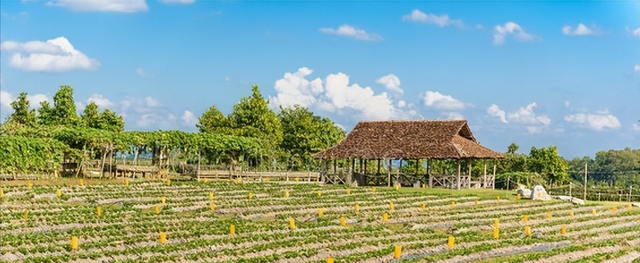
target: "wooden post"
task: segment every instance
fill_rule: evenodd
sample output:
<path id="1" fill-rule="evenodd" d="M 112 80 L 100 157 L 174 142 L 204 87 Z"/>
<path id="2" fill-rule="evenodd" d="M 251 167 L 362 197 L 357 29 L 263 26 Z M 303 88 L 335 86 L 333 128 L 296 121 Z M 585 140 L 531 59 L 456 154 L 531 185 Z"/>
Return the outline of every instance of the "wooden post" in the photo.
<path id="1" fill-rule="evenodd" d="M 458 163 L 457 176 L 457 189 L 459 190 L 461 187 L 461 181 L 460 183 L 461 177 L 461 161 L 462 160 L 458 159 Z"/>
<path id="2" fill-rule="evenodd" d="M 496 166 L 496 159 L 494 159 L 493 166 L 493 170 L 492 189 L 495 189 L 495 182 Z"/>
<path id="3" fill-rule="evenodd" d="M 388 187 L 392 186 L 391 185 L 391 175 L 392 161 L 393 160 L 389 159 L 388 175 Z"/>
<path id="4" fill-rule="evenodd" d="M 399 167 L 398 171 L 396 175 L 396 182 L 394 183 L 399 183 L 401 175 L 401 171 L 403 163 L 403 159 L 400 159 Z"/>
<path id="5" fill-rule="evenodd" d="M 471 184 L 472 168 L 472 161 L 471 159 L 467 160 L 469 161 L 468 166 L 468 181 L 467 179 L 468 188 L 471 188 Z"/>
<path id="6" fill-rule="evenodd" d="M 486 159 L 484 161 L 483 176 L 484 180 L 483 178 L 483 188 L 487 188 L 487 168 Z"/>
<path id="7" fill-rule="evenodd" d="M 367 169 L 367 165 L 368 161 L 366 160 L 364 161 L 363 174 L 366 174 Z"/>
<path id="8" fill-rule="evenodd" d="M 430 165 L 431 163 L 429 158 L 427 161 L 427 174 L 429 178 L 429 188 L 432 188 L 433 186 L 433 182 L 432 178 L 433 180 L 431 173 L 431 165 Z"/>
<path id="9" fill-rule="evenodd" d="M 380 174 L 381 167 L 381 163 L 380 161 L 382 160 L 378 159 L 377 160 L 377 175 Z"/>
<path id="10" fill-rule="evenodd" d="M 337 161 L 335 158 L 333 161 L 333 170 L 334 174 L 337 174 Z"/>

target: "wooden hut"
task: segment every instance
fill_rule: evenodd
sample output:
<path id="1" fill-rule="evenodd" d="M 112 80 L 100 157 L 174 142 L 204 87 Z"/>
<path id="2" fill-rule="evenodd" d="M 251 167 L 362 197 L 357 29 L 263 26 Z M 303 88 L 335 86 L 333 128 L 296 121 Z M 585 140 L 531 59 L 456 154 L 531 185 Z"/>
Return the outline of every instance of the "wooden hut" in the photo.
<path id="1" fill-rule="evenodd" d="M 461 160 L 476 159 L 493 160 L 493 175 L 487 175 L 487 165 L 485 160 L 483 177 L 480 182 L 476 182 L 476 187 L 489 188 L 495 188 L 495 159 L 503 158 L 502 154 L 489 149 L 481 145 L 477 142 L 465 120 L 416 120 L 414 121 L 367 121 L 358 123 L 342 142 L 314 155 L 315 158 L 321 158 L 327 162 L 334 161 L 333 174 L 329 170 L 327 179 L 336 174 L 336 159 L 347 160 L 351 163 L 351 168 L 347 174 L 346 182 L 351 183 L 354 175 L 359 176 L 358 171 L 354 171 L 355 161 L 359 160 L 361 164 L 366 160 L 378 160 L 378 173 L 380 172 L 380 160 L 388 161 L 391 168 L 392 160 L 399 160 L 402 167 L 402 160 L 457 160 L 458 168 L 457 178 L 433 176 L 428 170 L 425 176 L 429 182 L 430 187 L 452 183 L 459 189 L 463 186 L 472 187 L 471 176 L 471 162 L 469 162 L 468 175 L 461 175 Z M 391 169 L 388 169 L 387 180 L 387 185 L 391 185 Z M 364 179 L 360 184 L 369 184 Z M 359 171 L 366 171 L 366 168 Z"/>

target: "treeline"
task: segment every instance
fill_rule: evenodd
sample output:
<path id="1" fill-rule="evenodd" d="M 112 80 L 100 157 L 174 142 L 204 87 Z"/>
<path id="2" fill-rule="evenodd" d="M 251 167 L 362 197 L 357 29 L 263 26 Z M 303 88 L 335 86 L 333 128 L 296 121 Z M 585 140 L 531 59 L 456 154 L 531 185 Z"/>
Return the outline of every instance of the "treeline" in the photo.
<path id="1" fill-rule="evenodd" d="M 70 86 L 61 86 L 53 99 L 53 106 L 44 100 L 37 111 L 32 108 L 24 92 L 11 104 L 13 111 L 0 127 L 0 174 L 22 174 L 37 173 L 57 174 L 63 162 L 73 162 L 84 168 L 89 161 L 98 159 L 102 168 L 114 155 L 133 156 L 133 163 L 137 162 L 139 156 L 151 156 L 152 163 L 159 166 L 167 166 L 171 160 L 187 163 L 194 163 L 230 165 L 249 165 L 256 169 L 272 169 L 276 168 L 295 170 L 316 169 L 320 162 L 311 158 L 311 154 L 334 144 L 344 138 L 345 132 L 328 119 L 315 116 L 307 109 L 302 107 L 284 108 L 277 114 L 268 107 L 268 102 L 262 97 L 257 86 L 253 87 L 252 96 L 242 98 L 229 116 L 225 116 L 213 106 L 199 118 L 199 132 L 191 133 L 180 131 L 124 131 L 123 117 L 108 109 L 100 112 L 95 102 L 90 102 L 79 116 L 76 112 L 73 90 Z"/>
<path id="2" fill-rule="evenodd" d="M 566 160 L 559 155 L 555 146 L 544 148 L 532 148 L 529 154 L 517 153 L 519 146 L 514 143 L 509 146 L 504 159 L 498 161 L 497 177 L 501 187 L 506 187 L 507 181 L 511 182 L 511 188 L 516 187 L 517 183 L 528 184 L 541 184 L 552 187 L 564 185 L 571 183 L 577 186 L 584 185 L 585 168 L 587 176 L 587 185 L 592 188 L 597 187 L 620 187 L 627 188 L 632 185 L 636 186 L 640 184 L 640 150 L 634 150 L 630 149 L 601 151 L 597 152 L 594 160 L 588 156 Z"/>

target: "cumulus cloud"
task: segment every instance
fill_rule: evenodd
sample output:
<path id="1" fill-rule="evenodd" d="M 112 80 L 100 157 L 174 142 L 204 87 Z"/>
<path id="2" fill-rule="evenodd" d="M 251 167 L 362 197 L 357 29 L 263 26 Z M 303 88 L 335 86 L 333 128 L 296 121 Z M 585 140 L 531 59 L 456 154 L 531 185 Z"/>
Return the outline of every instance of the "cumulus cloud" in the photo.
<path id="1" fill-rule="evenodd" d="M 309 108 L 313 111 L 321 111 L 351 118 L 355 120 L 385 120 L 393 118 L 404 119 L 410 118 L 416 115 L 416 111 L 412 109 L 412 105 L 400 100 L 396 102 L 384 92 L 376 95 L 370 87 L 362 87 L 357 84 L 350 84 L 349 76 L 343 73 L 331 74 L 323 80 L 319 78 L 308 80 L 307 78 L 313 71 L 305 66 L 294 73 L 285 73 L 283 78 L 276 81 L 274 87 L 277 95 L 269 97 L 270 105 L 273 109 L 280 106 L 286 107 L 298 104 Z"/>
<path id="2" fill-rule="evenodd" d="M 524 125 L 529 133 L 539 133 L 543 131 L 551 124 L 551 120 L 548 116 L 536 114 L 534 110 L 538 105 L 534 102 L 524 107 L 519 108 L 517 111 L 508 113 L 503 110 L 496 104 L 492 104 L 487 110 L 487 111 L 490 116 L 499 118 L 503 123 L 510 123 L 508 122 L 516 123 Z"/>
<path id="3" fill-rule="evenodd" d="M 195 2 L 195 0 L 160 0 L 162 3 L 167 4 L 191 4 Z"/>
<path id="4" fill-rule="evenodd" d="M 563 34 L 573 36 L 580 36 L 597 35 L 597 27 L 596 29 L 594 25 L 590 28 L 581 23 L 579 23 L 574 29 L 570 26 L 569 25 L 565 25 L 562 29 Z"/>
<path id="5" fill-rule="evenodd" d="M 396 93 L 401 94 L 404 92 L 400 85 L 401 84 L 399 78 L 393 74 L 389 74 L 389 75 L 384 76 L 376 80 L 376 83 L 380 84 L 384 86 L 390 91 Z"/>
<path id="6" fill-rule="evenodd" d="M 445 119 L 454 120 L 464 120 L 464 116 L 461 114 L 457 112 L 444 112 L 443 115 L 447 118 Z"/>
<path id="7" fill-rule="evenodd" d="M 423 96 L 422 99 L 425 106 L 441 110 L 455 111 L 464 109 L 468 105 L 456 99 L 451 96 L 442 94 L 436 91 L 426 91 Z"/>
<path id="8" fill-rule="evenodd" d="M 638 64 L 637 63 L 634 67 L 634 71 L 639 72 L 640 72 L 640 65 Z"/>
<path id="9" fill-rule="evenodd" d="M 488 114 L 493 117 L 497 117 L 504 123 L 508 123 L 507 119 L 506 118 L 506 112 L 499 107 L 498 105 L 494 104 L 492 104 L 487 110 Z"/>
<path id="10" fill-rule="evenodd" d="M 440 27 L 443 27 L 451 25 L 462 27 L 464 22 L 461 20 L 450 19 L 448 15 L 446 14 L 440 16 L 433 14 L 427 14 L 415 8 L 411 13 L 402 17 L 403 20 L 406 21 L 416 22 L 436 25 Z"/>
<path id="11" fill-rule="evenodd" d="M 494 31 L 494 44 L 499 45 L 503 44 L 507 35 L 513 35 L 517 40 L 522 41 L 535 41 L 538 37 L 526 32 L 521 26 L 516 23 L 512 22 L 507 22 L 503 26 L 499 25 L 495 26 Z"/>
<path id="12" fill-rule="evenodd" d="M 170 112 L 170 111 L 167 107 L 163 107 L 157 100 L 149 96 L 141 99 L 139 98 L 128 97 L 120 102 L 120 113 L 125 120 L 125 123 L 132 124 L 136 127 L 146 129 L 161 129 L 174 128 L 175 126 L 176 116 Z"/>
<path id="13" fill-rule="evenodd" d="M 320 28 L 320 32 L 327 34 L 339 35 L 341 36 L 350 37 L 358 40 L 367 41 L 377 41 L 382 40 L 382 37 L 376 34 L 368 33 L 364 30 L 356 28 L 349 25 L 345 24 L 340 26 L 340 27 L 336 29 L 330 28 Z"/>
<path id="14" fill-rule="evenodd" d="M 589 113 L 583 113 L 571 114 L 564 117 L 565 121 L 575 123 L 581 126 L 597 131 L 601 131 L 605 129 L 618 129 L 621 125 L 618 119 L 607 111 L 601 111 L 603 112 Z"/>
<path id="15" fill-rule="evenodd" d="M 87 103 L 93 102 L 100 108 L 107 108 L 113 106 L 114 104 L 108 99 L 99 94 L 92 94 L 92 96 L 91 97 L 87 99 Z"/>
<path id="16" fill-rule="evenodd" d="M 11 101 L 12 103 L 15 99 L 12 94 L 6 91 L 0 90 L 0 105 L 5 108 L 8 109 L 12 108 L 11 107 Z"/>
<path id="17" fill-rule="evenodd" d="M 198 123 L 198 118 L 190 111 L 186 110 L 182 113 L 184 114 L 180 117 L 185 125 L 194 126 Z"/>
<path id="18" fill-rule="evenodd" d="M 46 3 L 50 6 L 57 6 L 69 9 L 73 11 L 84 12 L 98 11 L 101 12 L 118 12 L 131 13 L 145 11 L 149 10 L 145 0 L 75 0 L 53 0 Z M 165 0 L 163 1 L 176 2 L 169 0 Z"/>
<path id="19" fill-rule="evenodd" d="M 12 53 L 9 63 L 10 66 L 26 71 L 59 72 L 68 71 L 77 69 L 92 70 L 99 68 L 100 64 L 97 60 L 88 57 L 80 51 L 75 49 L 65 37 L 59 37 L 45 42 L 39 41 L 32 41 L 23 43 L 12 41 L 7 41 L 0 43 L 0 49 L 4 51 Z"/>
<path id="20" fill-rule="evenodd" d="M 633 29 L 632 34 L 635 36 L 640 36 L 640 28 L 638 28 L 634 30 Z"/>

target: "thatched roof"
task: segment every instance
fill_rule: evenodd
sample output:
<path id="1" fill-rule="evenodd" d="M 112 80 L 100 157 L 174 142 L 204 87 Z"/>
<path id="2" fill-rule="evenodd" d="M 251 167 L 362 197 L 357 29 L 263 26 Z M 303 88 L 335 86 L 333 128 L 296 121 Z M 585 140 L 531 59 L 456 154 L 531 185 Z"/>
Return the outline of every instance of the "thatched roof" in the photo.
<path id="1" fill-rule="evenodd" d="M 342 142 L 323 151 L 312 155 L 316 158 L 331 159 L 357 158 L 370 159 L 462 159 L 471 158 L 484 159 L 503 158 L 502 154 L 491 150 L 477 143 L 465 120 L 420 120 L 416 121 L 368 121 L 358 123 Z"/>

